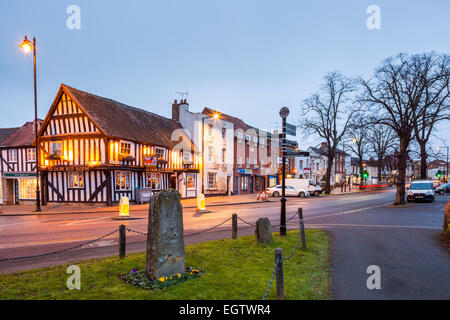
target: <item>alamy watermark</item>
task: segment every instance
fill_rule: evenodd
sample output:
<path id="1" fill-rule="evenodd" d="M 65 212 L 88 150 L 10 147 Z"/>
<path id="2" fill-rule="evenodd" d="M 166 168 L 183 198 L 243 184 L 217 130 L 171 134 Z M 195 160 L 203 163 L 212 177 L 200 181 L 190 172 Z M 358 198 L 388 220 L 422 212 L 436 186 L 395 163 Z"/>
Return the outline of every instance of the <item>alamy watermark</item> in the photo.
<path id="1" fill-rule="evenodd" d="M 79 6 L 77 5 L 70 5 L 69 7 L 68 5 L 66 12 L 69 16 L 66 21 L 66 27 L 70 30 L 77 30 L 81 29 L 81 10 Z"/>
<path id="2" fill-rule="evenodd" d="M 375 5 L 371 5 L 367 7 L 366 12 L 369 16 L 366 21 L 366 25 L 369 30 L 380 30 L 381 28 L 381 10 L 379 6 Z"/>
<path id="3" fill-rule="evenodd" d="M 68 278 L 66 282 L 67 288 L 70 290 L 77 289 L 75 290 L 80 290 L 81 288 L 81 272 L 80 268 L 76 265 L 70 265 L 66 270 L 66 274 L 71 274 Z"/>
<path id="4" fill-rule="evenodd" d="M 370 274 L 366 282 L 367 287 L 370 291 L 375 289 L 380 290 L 381 288 L 381 270 L 379 266 L 375 265 L 369 265 L 366 270 L 367 274 Z"/>

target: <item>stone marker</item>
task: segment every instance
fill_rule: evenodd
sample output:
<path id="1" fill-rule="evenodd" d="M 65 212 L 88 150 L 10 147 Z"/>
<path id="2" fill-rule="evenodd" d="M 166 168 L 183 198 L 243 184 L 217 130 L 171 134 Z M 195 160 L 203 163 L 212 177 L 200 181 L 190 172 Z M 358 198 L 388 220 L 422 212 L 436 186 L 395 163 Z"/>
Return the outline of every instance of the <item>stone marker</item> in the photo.
<path id="1" fill-rule="evenodd" d="M 256 222 L 255 237 L 257 242 L 263 243 L 265 244 L 269 244 L 273 242 L 271 227 L 270 220 L 267 218 L 259 218 Z"/>
<path id="2" fill-rule="evenodd" d="M 183 225 L 182 206 L 180 200 L 180 193 L 172 189 L 168 189 L 160 192 L 151 198 L 149 208 L 147 246 L 146 273 L 150 279 L 159 279 L 160 277 L 181 274 L 185 272 L 185 253 L 183 233 Z"/>

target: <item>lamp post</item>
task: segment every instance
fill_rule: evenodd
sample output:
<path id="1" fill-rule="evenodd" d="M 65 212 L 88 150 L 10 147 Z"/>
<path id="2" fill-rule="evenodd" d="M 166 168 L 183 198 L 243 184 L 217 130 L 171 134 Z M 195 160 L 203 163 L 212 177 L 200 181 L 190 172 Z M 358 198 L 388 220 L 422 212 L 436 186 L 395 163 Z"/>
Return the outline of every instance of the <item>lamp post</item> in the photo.
<path id="1" fill-rule="evenodd" d="M 40 198 L 39 175 L 39 164 L 38 141 L 38 131 L 37 126 L 38 128 L 37 109 L 37 97 L 36 74 L 36 38 L 34 37 L 32 43 L 25 35 L 25 38 L 19 46 L 27 53 L 33 49 L 33 59 L 34 81 L 34 102 L 35 120 L 34 127 L 35 141 L 36 147 L 35 145 L 36 163 L 36 210 L 37 212 L 41 211 L 40 202 Z"/>
<path id="2" fill-rule="evenodd" d="M 445 146 L 446 150 L 447 150 L 446 169 L 445 182 L 448 183 L 448 177 L 449 173 L 448 171 L 449 155 L 449 146 Z M 442 146 L 438 146 L 437 148 L 439 151 L 441 147 L 442 149 Z"/>
<path id="3" fill-rule="evenodd" d="M 286 106 L 280 109 L 280 116 L 282 119 L 282 145 L 281 143 L 282 151 L 282 196 L 280 200 L 281 201 L 280 220 L 280 236 L 286 236 L 286 207 L 285 186 L 285 179 L 286 171 L 285 173 L 286 161 L 286 119 L 289 114 L 289 110 Z"/>

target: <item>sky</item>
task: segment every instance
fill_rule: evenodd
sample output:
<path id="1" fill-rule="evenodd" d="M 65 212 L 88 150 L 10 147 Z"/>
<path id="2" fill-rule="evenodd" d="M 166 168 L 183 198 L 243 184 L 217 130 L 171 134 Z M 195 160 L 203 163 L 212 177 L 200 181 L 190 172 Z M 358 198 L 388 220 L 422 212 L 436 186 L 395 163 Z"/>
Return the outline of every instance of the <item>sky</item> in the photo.
<path id="1" fill-rule="evenodd" d="M 18 46 L 25 35 L 37 38 L 37 62 L 38 116 L 44 119 L 61 83 L 169 117 L 173 100 L 181 98 L 177 92 L 189 91 L 190 111 L 200 111 L 207 106 L 241 118 L 249 124 L 262 129 L 270 130 L 280 125 L 279 109 L 286 105 L 291 111 L 287 122 L 297 124 L 301 118 L 300 107 L 303 100 L 319 89 L 326 73 L 337 70 L 350 77 L 358 76 L 369 77 L 384 58 L 401 53 L 422 53 L 434 50 L 439 53 L 450 53 L 450 0 L 425 1 L 335 0 L 302 1 L 230 0 L 151 1 L 147 0 L 41 0 L 37 1 L 1 0 L 0 6 L 0 128 L 19 126 L 34 118 L 34 104 L 32 56 L 23 52 Z M 380 7 L 381 30 L 369 30 L 365 24 L 370 15 L 366 11 L 371 4 Z M 72 4 L 80 8 L 80 29 L 69 29 L 66 22 L 73 15 L 67 10 Z M 450 143 L 450 123 L 439 124 L 436 135 Z M 317 138 L 297 135 L 302 149 L 320 142 Z M 432 144 L 444 144 L 439 139 L 433 138 Z"/>

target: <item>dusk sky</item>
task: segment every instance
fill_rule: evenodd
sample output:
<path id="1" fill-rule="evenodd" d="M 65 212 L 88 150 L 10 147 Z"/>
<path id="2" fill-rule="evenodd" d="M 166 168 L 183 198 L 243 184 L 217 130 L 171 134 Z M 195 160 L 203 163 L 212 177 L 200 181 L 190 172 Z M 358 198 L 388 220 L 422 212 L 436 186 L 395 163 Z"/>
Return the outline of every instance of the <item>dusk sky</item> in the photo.
<path id="1" fill-rule="evenodd" d="M 32 55 L 27 55 L 18 47 L 24 36 L 37 37 L 38 105 L 39 117 L 44 119 L 61 83 L 169 117 L 173 99 L 179 99 L 178 91 L 189 91 L 188 99 L 191 111 L 198 111 L 207 106 L 241 118 L 251 125 L 264 129 L 272 129 L 279 124 L 278 112 L 281 106 L 287 106 L 292 110 L 288 122 L 296 124 L 301 116 L 299 108 L 303 100 L 317 90 L 327 72 L 337 70 L 348 76 L 368 77 L 384 58 L 401 53 L 422 53 L 434 50 L 439 53 L 450 53 L 450 4 L 449 0 L 435 1 L 383 1 L 379 0 L 317 1 L 263 1 L 259 0 L 229 1 L 184 1 L 106 1 L 100 0 L 40 1 L 1 0 L 0 5 L 0 128 L 18 126 L 34 118 Z M 368 15 L 365 11 L 370 4 L 381 8 L 381 30 L 370 30 L 365 26 Z M 69 30 L 65 24 L 70 14 L 65 12 L 70 5 L 77 5 L 81 10 L 81 29 Z M 450 136 L 449 122 L 440 124 L 439 136 L 448 141 Z M 301 139 L 300 148 L 306 148 L 313 139 Z M 432 144 L 444 143 L 435 139 Z"/>

